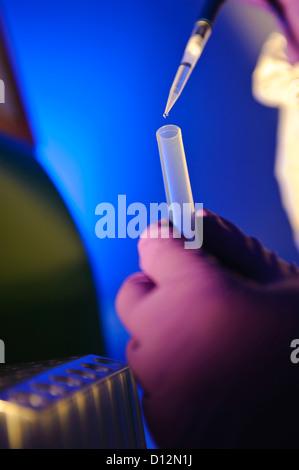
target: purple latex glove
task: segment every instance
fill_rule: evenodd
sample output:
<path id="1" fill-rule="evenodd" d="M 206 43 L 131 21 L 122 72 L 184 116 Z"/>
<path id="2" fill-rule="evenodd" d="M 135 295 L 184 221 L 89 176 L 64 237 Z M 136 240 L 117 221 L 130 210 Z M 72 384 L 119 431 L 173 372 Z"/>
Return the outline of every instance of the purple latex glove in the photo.
<path id="1" fill-rule="evenodd" d="M 116 307 L 121 320 L 132 336 L 127 347 L 127 359 L 144 391 L 143 408 L 148 425 L 158 445 L 163 448 L 284 447 L 299 445 L 298 433 L 293 433 L 299 413 L 297 402 L 299 395 L 299 371 L 290 360 L 290 345 L 292 340 L 299 337 L 299 272 L 296 266 L 288 264 L 264 248 L 259 241 L 245 236 L 237 227 L 212 213 L 205 210 L 203 223 L 204 235 L 203 249 L 186 251 L 181 238 L 141 238 L 138 244 L 141 272 L 130 276 L 120 289 L 116 301 Z M 164 230 L 163 221 L 156 226 L 159 233 Z"/>
<path id="2" fill-rule="evenodd" d="M 299 4 L 298 0 L 234 0 L 240 3 L 245 3 L 264 8 L 273 13 L 277 18 L 281 29 L 287 40 L 287 52 L 290 62 L 294 64 L 299 61 Z"/>

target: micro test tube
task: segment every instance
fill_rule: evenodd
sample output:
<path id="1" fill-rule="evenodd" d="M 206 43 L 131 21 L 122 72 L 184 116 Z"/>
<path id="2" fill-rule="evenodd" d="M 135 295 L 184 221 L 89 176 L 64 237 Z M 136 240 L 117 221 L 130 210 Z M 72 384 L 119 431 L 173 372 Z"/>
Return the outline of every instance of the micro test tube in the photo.
<path id="1" fill-rule="evenodd" d="M 191 211 L 191 215 L 194 215 L 194 205 L 185 154 L 182 138 L 182 133 L 180 127 L 173 125 L 167 125 L 160 128 L 156 133 L 162 169 L 164 184 L 168 206 L 171 206 L 171 216 L 174 227 L 182 233 L 183 223 L 182 225 L 184 204 L 188 203 Z"/>

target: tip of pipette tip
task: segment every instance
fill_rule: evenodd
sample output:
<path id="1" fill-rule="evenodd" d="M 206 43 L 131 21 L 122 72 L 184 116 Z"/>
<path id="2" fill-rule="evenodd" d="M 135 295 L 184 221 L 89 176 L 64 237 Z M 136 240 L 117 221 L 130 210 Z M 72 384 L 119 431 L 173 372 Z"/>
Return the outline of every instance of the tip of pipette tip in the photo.
<path id="1" fill-rule="evenodd" d="M 176 101 L 177 101 L 179 94 L 176 93 L 171 90 L 168 98 L 164 113 L 163 115 L 164 117 L 165 118 L 169 116 L 169 113 L 173 106 Z"/>

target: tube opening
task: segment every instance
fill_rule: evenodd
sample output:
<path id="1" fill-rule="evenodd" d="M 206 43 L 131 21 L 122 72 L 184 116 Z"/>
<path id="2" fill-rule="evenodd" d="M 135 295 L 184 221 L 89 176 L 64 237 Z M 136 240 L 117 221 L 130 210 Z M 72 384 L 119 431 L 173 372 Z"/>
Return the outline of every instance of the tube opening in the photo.
<path id="1" fill-rule="evenodd" d="M 168 125 L 161 127 L 157 132 L 157 136 L 159 136 L 161 138 L 169 140 L 177 137 L 180 131 L 180 129 L 178 126 L 172 125 Z"/>

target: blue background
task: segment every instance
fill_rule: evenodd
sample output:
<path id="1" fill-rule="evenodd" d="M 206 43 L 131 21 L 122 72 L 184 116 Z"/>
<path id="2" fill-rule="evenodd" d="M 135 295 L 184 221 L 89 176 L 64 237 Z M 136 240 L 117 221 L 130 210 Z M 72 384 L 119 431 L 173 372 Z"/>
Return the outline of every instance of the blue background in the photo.
<path id="1" fill-rule="evenodd" d="M 123 360 L 127 334 L 117 319 L 114 308 L 115 294 L 125 277 L 139 268 L 135 239 L 98 239 L 95 235 L 95 208 L 101 201 L 116 204 L 119 193 L 127 195 L 127 204 L 137 201 L 149 206 L 150 202 L 163 202 L 165 198 L 155 132 L 165 121 L 162 116 L 170 87 L 185 45 L 198 14 L 200 1 L 190 0 L 133 0 L 129 1 L 73 0 L 0 0 L 9 33 L 20 83 L 28 112 L 38 144 L 37 157 L 54 182 L 73 216 L 86 248 L 97 288 L 108 356 Z M 267 16 L 256 16 L 251 8 L 230 5 L 221 13 L 214 32 L 202 57 L 167 122 L 179 125 L 182 131 L 195 201 L 233 221 L 249 234 L 260 238 L 265 245 L 289 261 L 298 260 L 287 218 L 281 206 L 278 188 L 273 175 L 277 111 L 255 103 L 251 93 L 251 77 L 261 45 L 272 25 Z"/>

